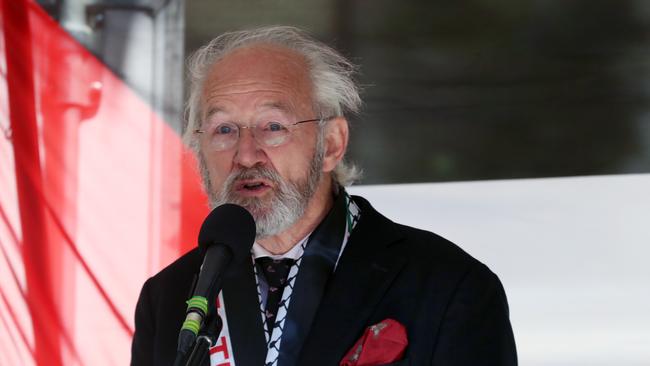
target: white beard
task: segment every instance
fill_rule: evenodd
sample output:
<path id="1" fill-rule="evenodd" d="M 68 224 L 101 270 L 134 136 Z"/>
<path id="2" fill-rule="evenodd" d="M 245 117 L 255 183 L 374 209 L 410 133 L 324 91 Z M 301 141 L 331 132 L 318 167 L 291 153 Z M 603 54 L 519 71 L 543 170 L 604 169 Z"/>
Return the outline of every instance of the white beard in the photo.
<path id="1" fill-rule="evenodd" d="M 247 209 L 255 219 L 256 225 L 256 240 L 279 234 L 294 225 L 303 215 L 317 188 L 322 176 L 322 168 L 324 152 L 322 138 L 319 136 L 315 152 L 312 158 L 307 176 L 303 180 L 287 181 L 282 178 L 276 170 L 264 165 L 258 165 L 245 169 L 240 169 L 231 173 L 218 192 L 213 189 L 205 161 L 199 153 L 201 175 L 212 208 L 227 203 L 237 204 Z M 272 182 L 274 187 L 270 197 L 261 198 L 255 197 L 241 197 L 234 193 L 234 187 L 237 181 L 263 179 Z"/>

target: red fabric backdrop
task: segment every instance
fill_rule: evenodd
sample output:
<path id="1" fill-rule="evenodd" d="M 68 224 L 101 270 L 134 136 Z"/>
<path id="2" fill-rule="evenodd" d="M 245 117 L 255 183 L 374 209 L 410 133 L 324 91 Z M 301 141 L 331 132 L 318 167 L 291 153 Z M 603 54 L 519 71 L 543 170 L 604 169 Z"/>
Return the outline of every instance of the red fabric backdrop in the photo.
<path id="1" fill-rule="evenodd" d="M 178 135 L 118 78 L 65 32 L 32 0 L 0 0 L 2 4 L 0 16 L 0 163 L 0 365 L 122 365 L 128 363 L 133 326 L 132 316 L 140 287 L 146 278 L 195 245 L 197 229 L 208 210 L 191 155 L 183 148 Z"/>

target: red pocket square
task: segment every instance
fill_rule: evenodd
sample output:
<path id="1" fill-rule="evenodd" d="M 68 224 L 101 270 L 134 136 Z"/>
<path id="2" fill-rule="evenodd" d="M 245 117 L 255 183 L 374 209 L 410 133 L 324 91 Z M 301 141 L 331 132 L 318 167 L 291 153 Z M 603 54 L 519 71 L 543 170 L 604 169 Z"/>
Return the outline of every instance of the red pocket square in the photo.
<path id="1" fill-rule="evenodd" d="M 408 341 L 405 327 L 397 321 L 392 319 L 386 319 L 378 323 L 367 328 L 362 336 L 348 352 L 340 363 L 340 366 L 368 366 L 379 365 L 394 362 L 400 360 L 404 354 Z"/>

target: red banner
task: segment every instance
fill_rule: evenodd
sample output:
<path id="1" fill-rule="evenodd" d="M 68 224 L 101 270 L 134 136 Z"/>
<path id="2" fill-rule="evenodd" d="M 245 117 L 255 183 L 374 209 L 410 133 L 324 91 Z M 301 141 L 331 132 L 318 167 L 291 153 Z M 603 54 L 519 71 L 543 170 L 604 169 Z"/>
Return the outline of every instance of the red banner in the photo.
<path id="1" fill-rule="evenodd" d="M 139 290 L 145 279 L 195 244 L 197 228 L 208 210 L 190 154 L 184 150 L 179 137 L 158 115 L 104 65 L 73 39 L 34 2 L 23 0 L 0 0 L 2 4 L 0 48 L 0 157 L 0 325 L 0 365 L 95 365 L 128 363 L 133 325 L 132 315 Z"/>

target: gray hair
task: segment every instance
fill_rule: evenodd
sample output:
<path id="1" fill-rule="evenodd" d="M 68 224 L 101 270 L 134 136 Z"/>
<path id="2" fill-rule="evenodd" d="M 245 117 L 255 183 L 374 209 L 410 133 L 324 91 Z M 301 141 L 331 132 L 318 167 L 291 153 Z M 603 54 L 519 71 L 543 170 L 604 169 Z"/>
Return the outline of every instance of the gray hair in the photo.
<path id="1" fill-rule="evenodd" d="M 201 94 L 204 82 L 212 65 L 236 49 L 257 44 L 274 45 L 293 50 L 304 57 L 308 65 L 314 93 L 314 110 L 320 117 L 343 116 L 358 113 L 362 103 L 359 93 L 359 88 L 353 79 L 357 67 L 335 50 L 310 36 L 302 30 L 287 26 L 269 26 L 260 28 L 226 33 L 217 37 L 194 53 L 188 60 L 188 76 L 190 83 L 189 95 L 185 112 L 187 123 L 183 136 L 184 143 L 199 154 L 198 142 L 194 132 L 201 127 Z M 343 160 L 334 169 L 332 179 L 341 186 L 349 186 L 360 178 L 361 172 L 356 166 Z M 324 120 L 321 124 L 321 134 L 323 131 Z"/>

